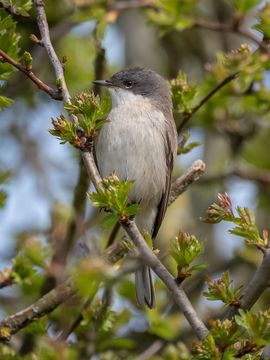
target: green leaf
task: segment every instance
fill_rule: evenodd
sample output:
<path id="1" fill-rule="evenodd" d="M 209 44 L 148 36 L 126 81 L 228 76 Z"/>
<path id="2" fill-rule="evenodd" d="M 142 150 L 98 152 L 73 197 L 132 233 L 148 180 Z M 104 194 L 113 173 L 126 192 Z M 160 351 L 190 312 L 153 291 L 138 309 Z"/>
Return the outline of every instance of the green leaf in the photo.
<path id="1" fill-rule="evenodd" d="M 102 281 L 105 280 L 107 274 L 108 266 L 102 259 L 92 258 L 80 262 L 80 264 L 76 266 L 76 269 L 74 269 L 75 277 L 75 285 L 79 292 L 83 296 L 90 297 L 94 297 L 98 290 Z"/>
<path id="2" fill-rule="evenodd" d="M 49 132 L 51 135 L 55 136 L 64 143 L 68 142 L 72 144 L 75 147 L 79 147 L 81 146 L 81 142 L 79 136 L 78 138 L 77 132 L 76 125 L 64 116 L 60 114 L 60 117 L 55 119 L 52 118 L 52 121 L 53 129 L 50 129 Z"/>
<path id="3" fill-rule="evenodd" d="M 212 334 L 210 332 L 205 338 L 202 343 L 198 344 L 194 349 L 195 357 L 194 355 L 193 360 L 221 360 L 222 356 L 221 352 L 216 344 Z"/>
<path id="4" fill-rule="evenodd" d="M 4 96 L 0 96 L 0 110 L 2 110 L 7 107 L 11 105 L 13 102 L 13 100 Z"/>
<path id="5" fill-rule="evenodd" d="M 19 283 L 26 280 L 34 275 L 35 275 L 36 271 L 33 267 L 33 264 L 30 263 L 29 259 L 26 258 L 23 253 L 19 255 L 14 259 L 13 260 L 13 267 L 12 276 L 14 277 L 15 281 Z"/>
<path id="6" fill-rule="evenodd" d="M 7 197 L 6 191 L 5 193 L 3 190 L 0 190 L 0 208 L 4 207 Z"/>
<path id="7" fill-rule="evenodd" d="M 194 235 L 190 235 L 186 233 L 182 232 L 180 232 L 178 236 L 173 242 L 171 248 L 171 255 L 177 264 L 178 266 L 182 267 L 190 265 L 202 252 L 203 251 L 203 247 L 202 243 L 199 242 Z"/>
<path id="8" fill-rule="evenodd" d="M 32 240 L 32 239 L 25 242 L 23 250 L 24 257 L 29 260 L 32 265 L 37 266 L 41 268 L 46 268 L 46 251 L 44 247 L 43 248 L 41 242 L 35 239 Z"/>
<path id="9" fill-rule="evenodd" d="M 118 220 L 118 216 L 115 214 L 107 214 L 102 220 L 102 224 L 105 229 L 110 229 L 115 225 Z"/>
<path id="10" fill-rule="evenodd" d="M 239 328 L 235 323 L 236 322 L 226 319 L 222 321 L 218 319 L 216 320 L 211 320 L 211 333 L 216 343 L 220 348 L 224 349 L 228 346 L 234 344 L 240 337 L 242 333 L 242 332 Z"/>
<path id="11" fill-rule="evenodd" d="M 150 309 L 152 310 L 148 312 L 149 322 L 150 320 L 149 331 L 150 333 L 156 335 L 161 338 L 169 341 L 173 341 L 178 335 L 178 330 L 177 332 L 178 327 L 177 324 L 179 320 L 178 318 L 174 316 L 170 316 L 169 318 L 165 317 L 165 318 L 161 316 L 161 314 L 155 309 Z"/>
<path id="12" fill-rule="evenodd" d="M 138 212 L 139 208 L 139 204 L 131 204 L 130 206 L 129 204 L 127 210 L 126 215 L 129 216 L 136 215 Z"/>
<path id="13" fill-rule="evenodd" d="M 245 330 L 250 340 L 260 345 L 265 345 L 269 343 L 270 339 L 270 310 L 262 311 L 258 312 L 258 314 L 254 314 L 253 312 L 249 311 L 246 312 L 240 308 L 239 313 L 240 314 L 235 316 L 235 320 L 238 325 Z"/>
<path id="14" fill-rule="evenodd" d="M 13 11 L 16 15 L 27 16 L 29 16 L 28 12 L 32 7 L 32 1 L 30 0 L 2 0 L 1 2 L 5 8 L 11 7 Z"/>
<path id="15" fill-rule="evenodd" d="M 233 286 L 233 282 L 229 277 L 229 273 L 228 271 L 224 273 L 220 279 L 214 280 L 213 280 L 209 278 L 207 279 L 208 291 L 205 291 L 203 294 L 207 299 L 212 301 L 219 300 L 223 302 L 227 305 L 239 306 L 240 303 L 239 298 L 243 286 L 235 287 Z"/>
<path id="16" fill-rule="evenodd" d="M 119 179 L 115 173 L 111 174 L 113 175 L 107 177 L 102 180 L 97 190 L 89 195 L 93 206 L 108 208 L 115 214 L 117 219 L 121 219 L 121 218 L 135 215 L 137 213 L 139 206 L 136 204 L 128 204 L 128 198 L 133 182 L 128 180 L 122 181 Z M 112 217 L 109 217 L 109 224 L 111 220 L 112 222 Z"/>
<path id="17" fill-rule="evenodd" d="M 107 349 L 124 349 L 131 350 L 137 347 L 134 341 L 135 340 L 124 338 L 118 337 L 116 338 L 109 338 L 105 339 L 98 344 L 98 350 L 100 351 L 104 351 Z"/>
<path id="18" fill-rule="evenodd" d="M 264 40 L 266 40 L 266 41 L 270 39 L 270 18 L 269 20 L 270 12 L 270 3 L 268 2 L 267 2 L 264 7 L 261 8 L 258 12 L 258 23 L 254 25 L 253 26 L 254 29 L 262 33 L 263 35 Z"/>
<path id="19" fill-rule="evenodd" d="M 197 92 L 195 87 L 189 83 L 188 83 L 187 79 L 187 75 L 184 72 L 180 71 L 178 75 L 175 79 L 172 79 L 170 83 L 171 87 L 172 96 L 174 111 L 183 115 L 188 114 L 191 110 L 193 105 L 193 101 Z M 187 137 L 186 141 L 189 138 Z"/>
<path id="20" fill-rule="evenodd" d="M 208 266 L 208 264 L 204 263 L 200 263 L 202 264 L 198 264 L 193 266 L 188 269 L 189 272 L 197 271 L 199 270 L 203 270 L 207 268 Z"/>
<path id="21" fill-rule="evenodd" d="M 4 9 L 0 9 L 0 48 L 10 56 L 16 60 L 18 59 L 19 46 L 18 45 L 20 37 L 16 32 L 16 24 L 12 17 L 13 16 L 8 15 Z M 15 71 L 15 68 L 10 65 L 11 64 L 1 62 L 0 65 L 0 80 L 7 80 L 10 74 Z"/>
<path id="22" fill-rule="evenodd" d="M 70 103 L 65 103 L 64 108 L 71 114 L 77 116 L 79 129 L 82 133 L 83 138 L 92 139 L 97 135 L 98 130 L 108 121 L 105 117 L 108 113 L 111 106 L 111 102 L 108 96 L 103 96 L 101 100 L 99 96 L 95 96 L 93 92 L 89 91 L 85 91 L 72 98 Z M 80 139 L 73 130 L 71 139 L 67 140 L 63 137 L 66 133 L 66 137 L 70 138 L 70 133 L 67 133 L 67 130 L 63 129 L 62 131 L 62 140 L 71 142 L 75 147 L 79 147 L 83 145 L 80 144 Z M 65 120 L 63 114 L 60 119 Z M 54 136 L 55 132 L 53 129 L 53 133 L 51 132 Z M 53 123 L 54 127 L 58 124 Z M 77 144 L 79 141 L 79 145 Z"/>
<path id="23" fill-rule="evenodd" d="M 243 17 L 246 13 L 256 6 L 260 4 L 261 0 L 227 0 L 227 2 L 233 6 L 236 12 L 235 16 L 238 18 L 239 18 Z"/>
<path id="24" fill-rule="evenodd" d="M 154 2 L 155 10 L 149 10 L 147 13 L 150 20 L 161 28 L 161 35 L 165 34 L 169 31 L 174 30 L 181 31 L 192 26 L 193 24 L 193 20 L 194 8 L 198 2 L 197 0 L 155 0 Z"/>

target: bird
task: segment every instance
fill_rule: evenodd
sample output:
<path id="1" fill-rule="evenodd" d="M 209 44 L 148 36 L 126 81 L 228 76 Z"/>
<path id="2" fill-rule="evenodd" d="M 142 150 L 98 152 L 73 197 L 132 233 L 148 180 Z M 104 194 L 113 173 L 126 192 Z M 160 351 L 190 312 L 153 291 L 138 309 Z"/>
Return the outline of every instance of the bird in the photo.
<path id="1" fill-rule="evenodd" d="M 111 98 L 111 109 L 107 117 L 108 121 L 103 125 L 97 137 L 95 151 L 97 166 L 102 177 L 110 176 L 114 171 L 121 180 L 130 180 L 134 181 L 129 197 L 131 203 L 139 203 L 140 210 L 135 217 L 135 221 L 140 231 L 146 230 L 152 236 L 154 248 L 156 238 L 167 208 L 171 184 L 172 172 L 177 152 L 178 142 L 177 131 L 173 116 L 173 109 L 172 98 L 168 82 L 160 75 L 152 70 L 140 67 L 134 67 L 121 70 L 113 75 L 107 80 L 94 80 L 95 84 L 107 87 Z M 142 263 L 135 273 L 135 285 L 137 302 L 139 306 L 147 305 L 150 309 L 155 306 L 155 292 L 150 268 Z"/>

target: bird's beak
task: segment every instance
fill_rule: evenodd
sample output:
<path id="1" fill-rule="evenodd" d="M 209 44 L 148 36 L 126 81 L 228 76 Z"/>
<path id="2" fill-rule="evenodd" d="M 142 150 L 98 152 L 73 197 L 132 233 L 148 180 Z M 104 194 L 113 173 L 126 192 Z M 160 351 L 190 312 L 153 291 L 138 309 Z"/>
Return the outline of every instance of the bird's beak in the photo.
<path id="1" fill-rule="evenodd" d="M 91 82 L 93 82 L 93 83 L 97 85 L 109 87 L 113 85 L 112 84 L 110 80 L 96 80 Z"/>

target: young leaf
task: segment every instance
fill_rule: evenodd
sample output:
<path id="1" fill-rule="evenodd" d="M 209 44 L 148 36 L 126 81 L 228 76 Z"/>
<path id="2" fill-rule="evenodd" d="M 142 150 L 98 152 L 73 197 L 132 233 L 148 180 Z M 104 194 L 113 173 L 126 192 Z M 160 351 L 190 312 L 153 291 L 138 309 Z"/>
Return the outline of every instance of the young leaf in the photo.
<path id="1" fill-rule="evenodd" d="M 180 231 L 178 237 L 173 240 L 171 247 L 171 255 L 175 261 L 177 265 L 177 277 L 176 282 L 177 280 L 180 284 L 186 277 L 190 276 L 193 271 L 205 268 L 206 266 L 205 264 L 201 264 L 190 266 L 191 263 L 202 253 L 203 249 L 203 245 L 198 241 L 194 235 L 190 235 Z"/>
<path id="2" fill-rule="evenodd" d="M 139 204 L 129 204 L 129 199 L 128 198 L 133 182 L 128 180 L 122 181 L 119 179 L 115 173 L 103 179 L 98 189 L 94 192 L 89 195 L 89 196 L 92 201 L 92 205 L 98 207 L 107 208 L 111 210 L 115 216 L 114 220 L 123 220 L 127 218 L 136 214 L 139 208 Z M 108 217 L 110 225 L 113 217 Z"/>
<path id="3" fill-rule="evenodd" d="M 207 279 L 208 291 L 205 291 L 203 294 L 207 299 L 212 301 L 217 300 L 221 300 L 226 305 L 228 305 L 239 306 L 240 302 L 239 300 L 239 296 L 241 292 L 242 286 L 236 287 L 236 289 L 233 285 L 233 281 L 229 279 L 229 272 L 225 272 L 220 279 L 216 280 L 213 280 L 209 278 Z"/>
<path id="4" fill-rule="evenodd" d="M 239 314 L 235 316 L 236 323 L 242 328 L 244 329 L 248 336 L 250 340 L 260 345 L 265 345 L 269 343 L 270 339 L 270 312 L 269 310 L 257 312 L 259 314 L 255 314 L 250 311 L 246 312 L 240 309 Z"/>

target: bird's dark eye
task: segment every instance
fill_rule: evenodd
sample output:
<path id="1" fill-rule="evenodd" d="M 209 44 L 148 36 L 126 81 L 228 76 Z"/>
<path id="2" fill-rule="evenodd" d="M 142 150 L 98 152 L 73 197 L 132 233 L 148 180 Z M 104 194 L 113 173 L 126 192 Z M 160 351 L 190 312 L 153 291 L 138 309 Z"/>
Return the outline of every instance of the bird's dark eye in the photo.
<path id="1" fill-rule="evenodd" d="M 126 89 L 127 87 L 127 89 L 132 87 L 133 83 L 132 85 L 132 81 L 128 80 L 125 80 L 123 83 L 125 87 Z"/>

